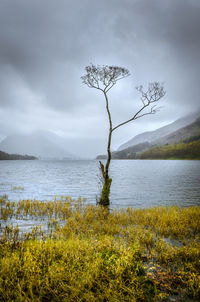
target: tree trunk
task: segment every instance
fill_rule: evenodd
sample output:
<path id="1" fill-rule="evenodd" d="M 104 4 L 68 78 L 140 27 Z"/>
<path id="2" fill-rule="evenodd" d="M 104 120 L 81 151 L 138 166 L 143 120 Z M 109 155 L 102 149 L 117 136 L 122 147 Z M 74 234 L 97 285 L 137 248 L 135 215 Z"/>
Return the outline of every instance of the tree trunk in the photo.
<path id="1" fill-rule="evenodd" d="M 107 148 L 107 161 L 105 167 L 104 166 L 100 160 L 99 164 L 100 162 L 100 169 L 102 174 L 103 180 L 103 185 L 100 199 L 99 204 L 105 206 L 109 206 L 110 202 L 110 198 L 109 200 L 110 194 L 110 188 L 112 181 L 112 180 L 109 176 L 109 169 L 111 158 L 111 151 L 110 151 L 112 132 L 112 124 L 111 115 L 109 109 L 108 100 L 106 92 L 104 90 L 104 94 L 106 101 L 106 107 L 108 115 L 110 128 L 109 127 L 109 132 Z"/>
<path id="2" fill-rule="evenodd" d="M 110 148 L 112 131 L 110 131 L 109 134 L 107 151 L 108 157 L 107 156 L 107 161 L 105 167 L 104 166 L 100 160 L 99 164 L 100 162 L 100 169 L 102 174 L 103 180 L 103 185 L 101 193 L 101 195 L 100 199 L 99 204 L 103 206 L 109 206 L 110 202 L 110 198 L 109 200 L 110 194 L 110 189 L 112 181 L 112 180 L 109 176 L 109 168 L 111 159 L 111 155 Z"/>

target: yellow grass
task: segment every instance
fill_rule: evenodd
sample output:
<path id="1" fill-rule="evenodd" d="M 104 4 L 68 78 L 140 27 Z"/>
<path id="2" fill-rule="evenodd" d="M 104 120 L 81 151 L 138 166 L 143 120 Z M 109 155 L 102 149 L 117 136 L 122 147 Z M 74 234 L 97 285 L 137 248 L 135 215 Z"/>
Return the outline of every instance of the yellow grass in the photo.
<path id="1" fill-rule="evenodd" d="M 5 301 L 156 301 L 165 301 L 168 296 L 175 295 L 177 302 L 188 297 L 198 300 L 200 296 L 200 207 L 181 208 L 177 207 L 156 207 L 148 209 L 131 209 L 110 211 L 99 206 L 85 205 L 81 199 L 75 201 L 67 196 L 51 202 L 44 202 L 33 200 L 23 200 L 16 203 L 0 199 L 1 215 L 0 264 L 0 300 Z M 14 219 L 40 219 L 42 226 L 33 228 L 30 233 L 20 233 L 18 227 L 14 227 L 9 223 Z M 44 224 L 48 225 L 48 231 L 44 233 Z"/>

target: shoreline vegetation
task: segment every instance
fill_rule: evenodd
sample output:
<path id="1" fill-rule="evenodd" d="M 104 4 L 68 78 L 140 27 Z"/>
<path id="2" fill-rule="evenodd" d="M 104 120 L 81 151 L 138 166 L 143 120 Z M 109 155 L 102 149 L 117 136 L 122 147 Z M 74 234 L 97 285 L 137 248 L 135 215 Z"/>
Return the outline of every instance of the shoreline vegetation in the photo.
<path id="1" fill-rule="evenodd" d="M 49 202 L 45 202 L 34 200 L 22 200 L 16 203 L 1 197 L 0 202 L 1 211 L 0 230 L 0 301 L 7 301 L 130 301 L 199 301 L 200 295 L 200 207 L 196 206 L 183 208 L 173 206 L 165 207 L 161 206 L 147 209 L 137 209 L 131 208 L 109 211 L 106 207 L 88 205 L 81 199 L 73 200 L 69 197 L 62 197 Z M 16 224 L 20 221 L 33 223 L 39 221 L 41 226 L 33 227 L 28 233 Z"/>
<path id="2" fill-rule="evenodd" d="M 200 160 L 200 142 L 199 135 L 197 140 L 191 141 L 185 140 L 184 142 L 172 144 L 169 144 L 153 146 L 145 151 L 141 152 L 139 150 L 138 152 L 136 147 L 130 147 L 126 149 L 120 151 L 116 151 L 112 153 L 112 158 L 115 159 L 142 159 L 140 160 L 147 159 L 162 159 L 169 160 L 173 159 L 188 160 Z M 107 157 L 104 155 L 100 155 L 95 158 L 98 159 L 104 159 Z M 139 145 L 143 147 L 144 144 L 139 144 Z"/>
<path id="3" fill-rule="evenodd" d="M 136 159 L 145 160 L 143 159 L 158 160 L 200 160 L 200 139 L 198 135 L 189 139 L 187 139 L 180 143 L 168 144 L 162 145 L 158 145 L 150 147 L 149 143 L 138 144 L 137 146 L 129 147 L 125 149 L 120 151 L 116 151 L 112 152 L 112 160 L 118 159 L 119 160 L 126 159 L 130 160 L 131 159 Z M 38 158 L 34 156 L 14 154 L 10 154 L 0 151 L 0 160 L 37 160 Z M 106 160 L 108 156 L 104 155 L 99 155 L 95 158 L 98 160 Z M 141 147 L 143 149 L 148 149 L 145 151 L 140 151 Z"/>
<path id="4" fill-rule="evenodd" d="M 34 156 L 25 155 L 13 154 L 9 154 L 5 152 L 1 151 L 0 152 L 0 160 L 37 160 L 38 158 Z"/>

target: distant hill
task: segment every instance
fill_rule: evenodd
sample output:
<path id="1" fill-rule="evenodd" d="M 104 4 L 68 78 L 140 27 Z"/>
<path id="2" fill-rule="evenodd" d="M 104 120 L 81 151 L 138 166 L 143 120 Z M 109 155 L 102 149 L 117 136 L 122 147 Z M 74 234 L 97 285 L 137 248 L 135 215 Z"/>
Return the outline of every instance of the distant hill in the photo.
<path id="1" fill-rule="evenodd" d="M 199 142 L 200 140 L 200 118 L 197 118 L 194 122 L 184 127 L 180 128 L 180 129 L 160 138 L 153 141 L 149 142 L 148 141 L 134 145 L 119 151 L 112 152 L 112 159 L 139 159 L 174 158 L 181 158 L 200 159 L 200 150 L 197 149 L 200 148 Z M 97 158 L 102 159 L 106 157 L 100 156 Z"/>
<path id="2" fill-rule="evenodd" d="M 200 117 L 196 121 L 187 126 L 175 131 L 170 134 L 151 143 L 145 143 L 136 145 L 117 152 L 113 152 L 113 158 L 118 159 L 154 159 L 177 158 L 181 158 L 200 159 Z M 140 146 L 142 148 L 137 148 Z"/>
<path id="3" fill-rule="evenodd" d="M 0 160 L 36 160 L 37 158 L 33 156 L 26 155 L 22 156 L 24 155 L 14 154 L 9 154 L 5 152 L 0 151 Z"/>
<path id="4" fill-rule="evenodd" d="M 192 137 L 199 136 L 200 134 L 200 117 L 199 117 L 192 123 L 178 130 L 171 133 L 166 136 L 162 137 L 161 138 L 154 141 L 153 140 L 153 144 L 169 144 L 181 142 Z"/>
<path id="5" fill-rule="evenodd" d="M 133 155 L 137 155 L 136 154 L 149 149 L 149 148 L 153 146 L 150 143 L 146 142 L 142 143 L 140 143 L 133 146 L 127 148 L 123 150 L 119 151 L 112 152 L 112 158 L 115 159 L 128 159 L 133 157 Z"/>
<path id="6" fill-rule="evenodd" d="M 139 160 L 140 159 L 196 159 L 200 160 L 200 139 L 195 141 L 189 142 L 184 142 L 175 144 L 163 145 L 154 147 L 138 155 Z"/>
<path id="7" fill-rule="evenodd" d="M 50 132 L 38 131 L 31 134 L 23 135 L 25 134 L 18 134 L 9 136 L 4 139 L 0 144 L 0 150 L 10 153 L 26 155 L 24 154 L 32 154 L 37 157 L 42 158 L 57 158 L 74 159 L 75 157 L 74 155 L 68 152 L 66 147 L 62 143 L 62 139 L 56 135 Z"/>
<path id="8" fill-rule="evenodd" d="M 112 152 L 112 159 L 129 159 L 136 158 L 136 156 L 137 154 L 149 149 L 149 147 L 150 149 L 153 145 L 147 142 L 145 142 L 143 143 L 137 144 L 133 146 L 132 146 L 120 151 L 116 151 Z M 99 155 L 95 158 L 98 159 L 106 159 L 107 157 L 107 155 Z"/>
<path id="9" fill-rule="evenodd" d="M 130 140 L 124 144 L 121 145 L 118 149 L 118 151 L 125 149 L 131 146 L 146 142 L 151 143 L 156 141 L 158 142 L 161 138 L 165 137 L 178 130 L 190 124 L 195 121 L 199 116 L 200 118 L 200 111 L 198 110 L 197 112 L 189 115 L 185 117 L 181 118 L 170 124 L 160 128 L 154 131 L 145 132 L 134 137 Z"/>

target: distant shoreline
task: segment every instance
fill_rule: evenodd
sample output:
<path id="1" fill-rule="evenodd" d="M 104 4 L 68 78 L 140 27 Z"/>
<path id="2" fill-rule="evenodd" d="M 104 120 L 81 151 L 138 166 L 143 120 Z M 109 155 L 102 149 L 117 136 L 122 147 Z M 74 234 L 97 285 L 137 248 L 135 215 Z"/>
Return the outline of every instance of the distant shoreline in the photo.
<path id="1" fill-rule="evenodd" d="M 0 151 L 0 160 L 37 160 L 38 158 L 34 156 L 27 155 L 11 154 L 5 153 L 7 152 Z"/>

